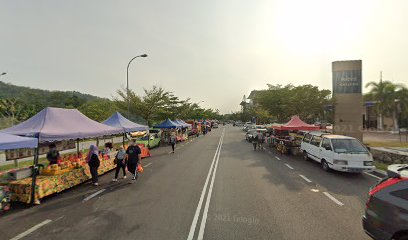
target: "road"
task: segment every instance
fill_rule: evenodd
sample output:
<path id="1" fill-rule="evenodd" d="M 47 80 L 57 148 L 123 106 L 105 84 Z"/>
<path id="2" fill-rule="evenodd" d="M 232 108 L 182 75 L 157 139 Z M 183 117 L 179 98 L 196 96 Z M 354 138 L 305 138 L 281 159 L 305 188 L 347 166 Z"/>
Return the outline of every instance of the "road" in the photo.
<path id="1" fill-rule="evenodd" d="M 358 175 L 323 171 L 318 164 L 295 157 L 281 156 L 268 149 L 261 151 L 254 151 L 251 145 L 244 140 L 244 133 L 238 128 L 228 126 L 214 130 L 206 136 L 201 136 L 190 142 L 177 145 L 176 153 L 170 154 L 170 148 L 163 147 L 152 151 L 153 157 L 143 160 L 145 170 L 136 184 L 128 184 L 124 179 L 116 183 L 111 182 L 113 172 L 101 177 L 101 185 L 95 188 L 87 183 L 45 200 L 41 205 L 32 208 L 15 210 L 0 218 L 0 233 L 3 239 L 164 239 L 351 239 L 369 239 L 361 228 L 361 219 L 368 190 L 378 179 L 365 174 Z"/>

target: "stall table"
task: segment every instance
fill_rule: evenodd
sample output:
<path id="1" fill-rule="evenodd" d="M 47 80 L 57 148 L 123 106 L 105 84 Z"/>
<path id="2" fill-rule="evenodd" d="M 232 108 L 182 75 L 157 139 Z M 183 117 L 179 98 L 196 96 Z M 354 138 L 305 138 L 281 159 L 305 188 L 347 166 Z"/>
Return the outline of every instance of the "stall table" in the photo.
<path id="1" fill-rule="evenodd" d="M 36 180 L 35 197 L 36 201 L 50 195 L 61 192 L 72 187 L 82 183 L 86 181 L 91 178 L 91 176 L 88 165 L 83 166 L 79 168 L 66 169 L 69 171 L 62 170 L 61 174 L 49 176 L 43 175 L 39 175 Z M 31 191 L 32 177 L 23 179 L 19 180 L 10 182 L 9 186 L 11 194 L 11 200 L 26 203 L 31 203 Z M 102 160 L 99 168 L 98 169 L 98 174 L 100 175 L 112 170 L 117 166 L 113 163 L 113 159 L 108 160 Z"/>

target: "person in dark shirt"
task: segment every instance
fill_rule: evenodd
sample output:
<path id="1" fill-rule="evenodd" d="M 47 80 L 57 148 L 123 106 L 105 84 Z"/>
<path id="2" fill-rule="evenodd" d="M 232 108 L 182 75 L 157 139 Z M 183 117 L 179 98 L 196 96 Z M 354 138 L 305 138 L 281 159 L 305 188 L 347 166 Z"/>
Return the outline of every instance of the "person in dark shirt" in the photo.
<path id="1" fill-rule="evenodd" d="M 135 144 L 135 140 L 131 140 L 129 144 L 129 146 L 126 151 L 125 161 L 127 161 L 127 168 L 129 172 L 133 175 L 132 179 L 130 183 L 132 183 L 136 181 L 138 177 L 137 168 L 139 163 L 140 165 L 141 161 L 141 149 Z"/>
<path id="2" fill-rule="evenodd" d="M 94 145 L 91 145 L 89 151 L 87 158 L 88 165 L 89 165 L 91 176 L 92 174 L 92 179 L 93 185 L 98 186 L 98 169 L 100 165 L 100 160 L 98 154 L 99 153 L 98 149 L 99 148 Z"/>
<path id="3" fill-rule="evenodd" d="M 57 164 L 58 162 L 58 158 L 59 160 L 60 155 L 57 149 L 56 150 L 56 145 L 53 143 L 49 145 L 49 151 L 46 156 L 48 160 L 50 165 L 53 164 Z"/>

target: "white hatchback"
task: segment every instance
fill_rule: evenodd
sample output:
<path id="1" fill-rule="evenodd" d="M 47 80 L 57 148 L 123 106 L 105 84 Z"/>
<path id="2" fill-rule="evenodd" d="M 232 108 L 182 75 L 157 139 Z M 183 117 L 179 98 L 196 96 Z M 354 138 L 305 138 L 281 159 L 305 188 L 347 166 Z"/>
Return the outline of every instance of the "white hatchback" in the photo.
<path id="1" fill-rule="evenodd" d="M 301 150 L 306 161 L 309 158 L 321 163 L 323 169 L 327 171 L 331 169 L 346 172 L 355 172 L 357 173 L 365 171 L 371 171 L 375 169 L 372 156 L 368 149 L 359 141 L 356 139 L 351 137 L 340 135 L 336 135 L 319 132 L 310 132 L 305 135 L 301 144 Z"/>

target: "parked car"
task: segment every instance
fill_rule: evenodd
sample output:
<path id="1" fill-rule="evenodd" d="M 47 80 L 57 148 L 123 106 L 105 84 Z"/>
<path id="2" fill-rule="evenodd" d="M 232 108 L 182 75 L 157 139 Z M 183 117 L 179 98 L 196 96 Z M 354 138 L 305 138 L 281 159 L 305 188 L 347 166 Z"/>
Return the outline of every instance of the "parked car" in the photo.
<path id="1" fill-rule="evenodd" d="M 368 149 L 359 141 L 356 139 L 351 137 L 340 135 L 336 135 L 320 132 L 309 132 L 304 137 L 301 144 L 301 149 L 305 160 L 312 159 L 320 163 L 321 163 L 323 170 L 328 171 L 331 169 L 339 171 L 360 173 L 364 171 L 371 171 L 375 169 L 372 156 Z"/>
<path id="2" fill-rule="evenodd" d="M 155 147 L 160 146 L 161 140 L 158 134 L 156 133 L 149 133 L 151 134 L 146 134 L 146 135 L 140 138 L 136 139 L 136 143 L 139 144 L 143 144 L 148 148 L 150 149 Z"/>
<path id="3" fill-rule="evenodd" d="M 247 141 L 252 142 L 258 131 L 261 131 L 264 135 L 267 131 L 267 129 L 263 129 L 257 128 L 259 129 L 253 129 L 249 130 L 246 134 L 246 139 Z"/>
<path id="4" fill-rule="evenodd" d="M 239 127 L 243 126 L 243 123 L 242 122 L 235 122 L 235 125 L 233 125 Z"/>
<path id="5" fill-rule="evenodd" d="M 218 123 L 213 123 L 212 128 L 218 128 Z"/>
<path id="6" fill-rule="evenodd" d="M 379 181 L 369 192 L 369 196 L 366 205 L 365 213 L 362 219 L 363 227 L 366 233 L 373 238 L 379 240 L 408 240 L 408 164 L 396 164 L 388 166 L 387 177 Z"/>

